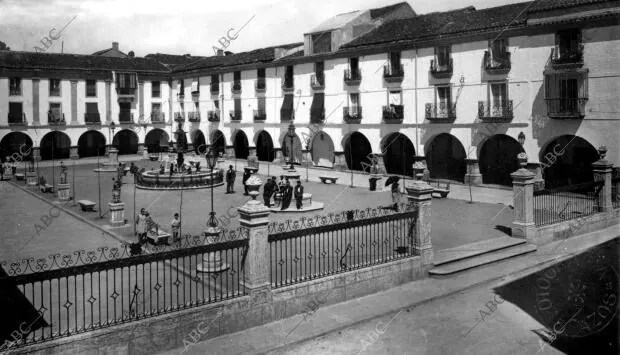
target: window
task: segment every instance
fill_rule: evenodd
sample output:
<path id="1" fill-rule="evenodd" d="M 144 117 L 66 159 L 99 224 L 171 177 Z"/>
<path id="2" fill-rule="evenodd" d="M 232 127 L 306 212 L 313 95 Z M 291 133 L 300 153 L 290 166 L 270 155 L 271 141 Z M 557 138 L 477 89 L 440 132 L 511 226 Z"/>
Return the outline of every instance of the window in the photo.
<path id="1" fill-rule="evenodd" d="M 154 98 L 160 98 L 161 96 L 161 82 L 159 81 L 155 81 L 151 82 L 151 91 L 152 89 L 151 96 Z"/>
<path id="2" fill-rule="evenodd" d="M 259 69 L 257 69 L 257 76 L 259 80 L 262 79 L 264 80 L 266 75 L 266 70 L 263 68 Z"/>
<path id="3" fill-rule="evenodd" d="M 443 110 L 446 109 L 450 108 L 451 104 L 451 88 L 448 86 L 444 86 L 440 87 L 437 87 L 437 99 L 438 107 Z"/>
<path id="4" fill-rule="evenodd" d="M 331 52 L 331 43 L 332 39 L 331 32 L 322 32 L 324 33 L 312 34 L 313 53 L 327 53 Z"/>
<path id="5" fill-rule="evenodd" d="M 10 86 L 9 95 L 12 96 L 21 96 L 21 78 L 10 78 Z"/>
<path id="6" fill-rule="evenodd" d="M 199 112 L 200 110 L 199 106 L 199 102 L 194 102 L 195 106 L 195 111 L 193 112 Z"/>
<path id="7" fill-rule="evenodd" d="M 241 81 L 241 73 L 240 71 L 236 71 L 233 74 L 235 84 L 236 83 Z"/>
<path id="8" fill-rule="evenodd" d="M 155 114 L 159 114 L 161 111 L 161 104 L 159 103 L 152 103 L 152 105 L 151 112 Z"/>
<path id="9" fill-rule="evenodd" d="M 490 83 L 490 103 L 492 108 L 497 108 L 502 107 L 506 105 L 508 99 L 507 92 L 507 87 L 506 83 Z"/>
<path id="10" fill-rule="evenodd" d="M 442 67 L 447 66 L 449 65 L 450 55 L 450 46 L 440 46 L 435 48 L 437 60 L 438 65 Z"/>
<path id="11" fill-rule="evenodd" d="M 502 58 L 506 57 L 507 47 L 507 40 L 505 39 L 499 39 L 494 41 L 490 41 L 489 47 L 490 47 L 491 56 L 494 58 Z"/>
<path id="12" fill-rule="evenodd" d="M 63 120 L 61 103 L 50 103 L 49 107 L 48 120 L 48 121 L 53 122 L 59 122 Z"/>
<path id="13" fill-rule="evenodd" d="M 21 102 L 9 102 L 9 107 L 8 122 L 11 123 L 20 123 L 24 122 L 25 118 L 23 116 L 23 107 Z"/>
<path id="14" fill-rule="evenodd" d="M 398 70 L 400 69 L 401 59 L 401 53 L 399 52 L 390 52 L 389 55 L 389 63 L 392 70 Z"/>
<path id="15" fill-rule="evenodd" d="M 351 107 L 355 107 L 359 106 L 359 93 L 350 93 L 349 98 L 349 106 Z"/>
<path id="16" fill-rule="evenodd" d="M 220 107 L 219 100 L 215 100 L 214 102 L 213 100 L 213 104 L 214 110 L 219 111 Z"/>
<path id="17" fill-rule="evenodd" d="M 96 84 L 96 80 L 87 80 L 86 83 L 86 97 L 96 97 L 97 95 Z"/>
<path id="18" fill-rule="evenodd" d="M 192 81 L 191 92 L 194 93 L 199 93 L 199 79 L 197 78 Z"/>
<path id="19" fill-rule="evenodd" d="M 266 110 L 266 100 L 264 97 L 258 99 L 258 112 L 262 115 L 264 115 Z"/>
<path id="20" fill-rule="evenodd" d="M 284 84 L 286 88 L 292 88 L 294 85 L 294 81 L 293 66 L 287 66 L 285 72 L 285 77 Z"/>
<path id="21" fill-rule="evenodd" d="M 355 57 L 349 59 L 349 66 L 352 72 L 357 72 L 359 68 L 359 58 Z"/>
<path id="22" fill-rule="evenodd" d="M 211 75 L 211 84 L 213 88 L 213 85 L 219 85 L 219 75 Z"/>
<path id="23" fill-rule="evenodd" d="M 400 106 L 401 104 L 401 91 L 390 91 L 388 101 L 389 99 L 389 105 L 392 106 Z"/>
<path id="24" fill-rule="evenodd" d="M 569 29 L 560 31 L 556 35 L 556 45 L 558 49 L 560 57 L 565 57 L 572 56 L 578 51 L 581 40 L 581 34 L 579 29 Z"/>
<path id="25" fill-rule="evenodd" d="M 62 82 L 58 79 L 50 79 L 49 82 L 49 96 L 61 96 L 61 91 L 60 82 Z"/>
<path id="26" fill-rule="evenodd" d="M 97 114 L 99 113 L 98 108 L 98 104 L 95 102 L 91 103 L 86 103 L 86 113 L 89 114 Z"/>

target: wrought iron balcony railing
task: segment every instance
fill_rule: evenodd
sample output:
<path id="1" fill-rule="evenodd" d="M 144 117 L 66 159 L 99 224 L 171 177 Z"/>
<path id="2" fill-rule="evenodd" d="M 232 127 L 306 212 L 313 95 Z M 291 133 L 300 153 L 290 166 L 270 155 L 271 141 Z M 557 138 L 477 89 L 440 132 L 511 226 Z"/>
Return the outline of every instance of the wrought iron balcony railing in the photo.
<path id="1" fill-rule="evenodd" d="M 314 90 L 321 90 L 325 88 L 324 79 L 324 75 L 320 74 L 321 75 L 313 74 L 312 73 L 311 80 L 311 88 Z"/>
<path id="2" fill-rule="evenodd" d="M 200 122 L 201 118 L 200 116 L 200 112 L 188 112 L 188 121 L 191 122 Z"/>
<path id="3" fill-rule="evenodd" d="M 263 110 L 254 110 L 254 121 L 265 121 L 266 119 L 266 112 Z"/>
<path id="4" fill-rule="evenodd" d="M 320 123 L 324 121 L 325 119 L 325 108 L 318 108 L 312 109 L 311 107 L 310 112 L 310 122 L 313 123 Z"/>
<path id="5" fill-rule="evenodd" d="M 500 103 L 495 103 L 484 101 L 478 101 L 478 116 L 481 120 L 492 121 L 508 121 L 512 120 L 513 116 L 513 100 L 507 100 Z"/>
<path id="6" fill-rule="evenodd" d="M 219 111 L 215 110 L 210 110 L 212 111 L 208 111 L 208 121 L 211 122 L 219 122 L 220 120 L 220 115 Z"/>
<path id="7" fill-rule="evenodd" d="M 404 65 L 401 64 L 397 65 L 385 65 L 384 67 L 384 71 L 383 75 L 384 79 L 386 82 L 393 83 L 402 82 L 402 81 L 404 77 L 404 71 L 403 66 Z"/>
<path id="8" fill-rule="evenodd" d="M 404 106 L 402 105 L 394 105 L 390 104 L 392 105 L 383 106 L 383 120 L 387 122 L 398 122 L 403 120 L 404 116 Z"/>
<path id="9" fill-rule="evenodd" d="M 240 81 L 234 81 L 232 85 L 232 93 L 235 94 L 240 94 L 242 90 L 242 86 Z"/>
<path id="10" fill-rule="evenodd" d="M 49 90 L 49 96 L 54 96 L 56 97 L 61 96 L 61 92 L 60 88 L 54 88 Z"/>
<path id="11" fill-rule="evenodd" d="M 265 78 L 261 78 L 257 79 L 255 88 L 257 93 L 264 93 L 266 90 L 266 82 Z"/>
<path id="12" fill-rule="evenodd" d="M 151 122 L 154 123 L 165 123 L 165 113 L 161 112 L 151 112 Z"/>
<path id="13" fill-rule="evenodd" d="M 21 96 L 22 94 L 21 86 L 17 87 L 10 87 L 9 91 L 9 95 L 12 96 Z"/>
<path id="14" fill-rule="evenodd" d="M 436 103 L 426 103 L 425 108 L 425 115 L 426 119 L 430 121 L 441 122 L 450 122 L 456 119 L 456 104 L 448 104 L 444 102 Z"/>
<path id="15" fill-rule="evenodd" d="M 282 109 L 280 110 L 281 116 L 281 122 L 289 122 L 294 120 L 295 116 L 295 111 L 292 109 Z"/>
<path id="16" fill-rule="evenodd" d="M 85 113 L 84 116 L 85 120 L 85 124 L 89 125 L 90 124 L 101 124 L 100 115 L 99 113 Z"/>
<path id="17" fill-rule="evenodd" d="M 180 112 L 175 112 L 174 117 L 174 121 L 177 122 L 185 122 L 185 120 L 184 113 Z"/>
<path id="18" fill-rule="evenodd" d="M 431 60 L 430 67 L 430 74 L 437 78 L 450 77 L 453 73 L 453 60 L 450 56 L 447 61 L 439 61 L 438 58 Z"/>
<path id="19" fill-rule="evenodd" d="M 66 123 L 64 113 L 51 111 L 48 111 L 48 124 L 51 125 L 65 125 Z"/>
<path id="20" fill-rule="evenodd" d="M 344 72 L 343 79 L 346 85 L 353 86 L 359 85 L 361 81 L 361 71 L 357 68 L 354 68 L 350 69 L 346 69 Z"/>
<path id="21" fill-rule="evenodd" d="M 27 125 L 26 117 L 25 113 L 18 114 L 8 113 L 8 124 L 11 125 Z"/>
<path id="22" fill-rule="evenodd" d="M 346 123 L 358 123 L 361 121 L 362 117 L 362 107 L 360 106 L 346 106 L 348 107 L 343 107 L 343 118 Z"/>
<path id="23" fill-rule="evenodd" d="M 122 96 L 134 96 L 136 91 L 136 89 L 134 88 L 117 88 L 117 95 Z"/>
<path id="24" fill-rule="evenodd" d="M 484 60 L 484 66 L 486 71 L 490 73 L 496 74 L 501 73 L 505 73 L 511 70 L 511 52 L 506 52 L 500 56 L 492 56 L 491 51 L 485 51 Z"/>
<path id="25" fill-rule="evenodd" d="M 547 109 L 547 115 L 551 118 L 584 118 L 586 110 L 585 106 L 588 99 L 586 98 L 560 98 L 556 99 L 546 99 Z"/>
<path id="26" fill-rule="evenodd" d="M 119 123 L 133 123 L 134 121 L 133 117 L 133 113 L 129 112 L 120 112 L 119 115 Z"/>
<path id="27" fill-rule="evenodd" d="M 285 78 L 282 85 L 282 90 L 285 92 L 290 92 L 294 91 L 294 80 L 291 78 Z"/>
<path id="28" fill-rule="evenodd" d="M 553 67 L 563 68 L 568 67 L 582 67 L 584 63 L 583 59 L 584 51 L 584 45 L 580 43 L 577 47 L 573 48 L 564 48 L 557 46 L 552 49 L 551 56 L 551 63 Z"/>
<path id="29" fill-rule="evenodd" d="M 210 93 L 213 95 L 218 95 L 219 93 L 219 82 L 215 82 L 217 83 L 211 83 L 210 86 Z"/>
<path id="30" fill-rule="evenodd" d="M 242 118 L 242 111 L 231 110 L 229 113 L 229 114 L 231 121 L 240 121 Z"/>

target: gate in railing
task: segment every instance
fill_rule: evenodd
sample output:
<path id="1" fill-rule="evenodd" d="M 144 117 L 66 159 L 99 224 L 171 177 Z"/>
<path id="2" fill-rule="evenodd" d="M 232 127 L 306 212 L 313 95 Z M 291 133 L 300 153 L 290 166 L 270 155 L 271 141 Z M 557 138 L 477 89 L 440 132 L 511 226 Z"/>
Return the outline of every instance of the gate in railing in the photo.
<path id="1" fill-rule="evenodd" d="M 536 226 L 546 225 L 594 214 L 599 212 L 598 197 L 604 184 L 604 181 L 595 181 L 572 185 L 557 188 L 534 191 L 534 218 Z"/>
<path id="2" fill-rule="evenodd" d="M 247 234 L 242 229 L 234 231 L 224 231 L 219 239 L 227 242 L 205 245 L 205 236 L 186 236 L 174 246 L 148 247 L 145 254 L 132 256 L 132 244 L 124 244 L 119 248 L 102 247 L 94 251 L 78 251 L 70 255 L 55 254 L 45 258 L 36 259 L 32 258 L 12 263 L 2 262 L 0 272 L 0 294 L 4 300 L 9 299 L 13 304 L 4 304 L 5 309 L 2 316 L 5 328 L 10 329 L 12 338 L 1 344 L 0 351 L 68 336 L 229 299 L 245 295 L 246 291 L 241 282 L 244 278 L 244 264 L 248 248 Z M 220 267 L 211 272 L 197 272 L 197 266 L 203 262 Z"/>
<path id="3" fill-rule="evenodd" d="M 270 271 L 272 287 L 280 287 L 322 277 L 414 256 L 415 225 L 419 211 L 410 205 L 401 204 L 398 212 L 389 208 L 379 208 L 348 211 L 311 218 L 304 218 L 298 221 L 276 222 L 269 225 Z"/>

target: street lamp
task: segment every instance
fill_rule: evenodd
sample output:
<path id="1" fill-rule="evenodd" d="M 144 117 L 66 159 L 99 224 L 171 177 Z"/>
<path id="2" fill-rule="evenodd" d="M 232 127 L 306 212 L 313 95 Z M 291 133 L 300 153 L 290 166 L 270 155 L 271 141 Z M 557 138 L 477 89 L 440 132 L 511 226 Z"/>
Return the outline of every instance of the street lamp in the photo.
<path id="1" fill-rule="evenodd" d="M 210 216 L 208 222 L 208 226 L 213 227 L 217 227 L 217 221 L 215 217 L 213 192 L 214 190 L 214 169 L 216 165 L 217 161 L 217 156 L 216 151 L 211 148 L 208 151 L 205 156 L 207 165 L 211 171 L 211 209 Z"/>
<path id="2" fill-rule="evenodd" d="M 289 154 L 290 158 L 290 170 L 294 170 L 293 149 L 295 134 L 295 127 L 293 123 L 291 122 L 288 128 L 288 132 L 287 134 L 290 139 L 291 143 L 290 144 Z"/>
<path id="3" fill-rule="evenodd" d="M 523 146 L 526 138 L 524 133 L 522 132 L 520 132 L 518 136 L 518 142 L 519 142 L 521 146 Z"/>
<path id="4" fill-rule="evenodd" d="M 111 143 L 109 143 L 110 147 L 113 147 L 113 144 L 114 132 L 116 128 L 115 122 L 111 121 L 109 125 L 109 140 L 107 140 Z M 111 130 L 111 134 L 110 136 L 110 132 Z"/>

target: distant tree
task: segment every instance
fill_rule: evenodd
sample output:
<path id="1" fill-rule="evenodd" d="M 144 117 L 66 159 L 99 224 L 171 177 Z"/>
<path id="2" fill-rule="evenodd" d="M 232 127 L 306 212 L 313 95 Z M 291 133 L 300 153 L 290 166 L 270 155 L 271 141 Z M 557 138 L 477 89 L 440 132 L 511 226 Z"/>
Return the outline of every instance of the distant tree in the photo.
<path id="1" fill-rule="evenodd" d="M 6 46 L 6 44 L 2 41 L 0 41 L 0 50 L 5 50 L 10 51 L 10 47 Z"/>

